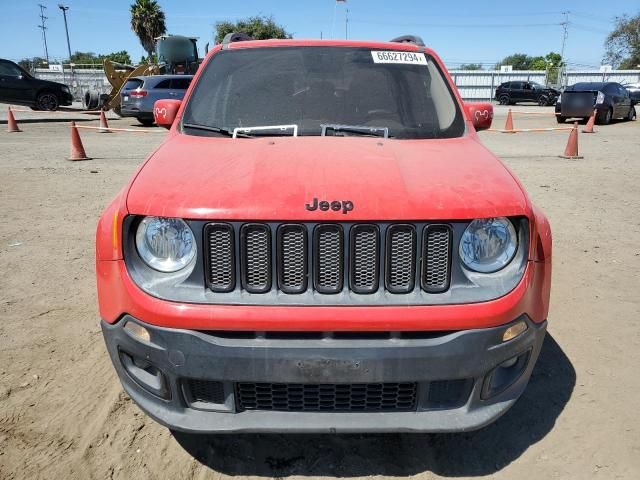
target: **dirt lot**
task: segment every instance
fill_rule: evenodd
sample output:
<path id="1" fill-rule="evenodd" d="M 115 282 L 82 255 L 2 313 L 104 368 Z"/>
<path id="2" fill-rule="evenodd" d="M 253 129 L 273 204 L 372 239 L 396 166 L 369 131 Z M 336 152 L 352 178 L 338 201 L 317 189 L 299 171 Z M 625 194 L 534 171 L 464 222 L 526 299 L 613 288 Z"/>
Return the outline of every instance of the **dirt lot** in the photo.
<path id="1" fill-rule="evenodd" d="M 100 134 L 85 130 L 80 133 L 92 161 L 68 163 L 69 139 L 66 122 L 22 122 L 23 133 L 7 134 L 5 124 L 0 124 L 0 434 L 0 479 L 71 478 L 219 478 L 227 476 L 378 477 L 415 476 L 422 479 L 447 477 L 640 479 L 640 234 L 640 121 L 597 127 L 598 134 L 579 136 L 584 160 L 559 160 L 567 139 L 567 132 L 508 135 L 484 132 L 481 139 L 517 173 L 535 202 L 548 214 L 554 231 L 554 269 L 549 332 L 540 360 L 526 393 L 511 411 L 493 425 L 476 433 L 456 435 L 254 435 L 202 437 L 172 434 L 144 416 L 122 391 L 104 347 L 98 321 L 93 264 L 93 232 L 99 213 L 163 136 L 157 128 L 146 134 Z M 516 127 L 555 126 L 554 116 L 514 116 Z M 505 110 L 497 107 L 495 127 L 504 125 Z M 111 126 L 130 127 L 135 121 L 113 120 Z M 19 112 L 18 120 L 44 116 Z M 46 115 L 53 120 L 69 119 L 70 115 Z M 6 106 L 0 106 L 0 119 L 6 119 Z M 543 111 L 537 107 L 515 107 L 519 110 Z"/>

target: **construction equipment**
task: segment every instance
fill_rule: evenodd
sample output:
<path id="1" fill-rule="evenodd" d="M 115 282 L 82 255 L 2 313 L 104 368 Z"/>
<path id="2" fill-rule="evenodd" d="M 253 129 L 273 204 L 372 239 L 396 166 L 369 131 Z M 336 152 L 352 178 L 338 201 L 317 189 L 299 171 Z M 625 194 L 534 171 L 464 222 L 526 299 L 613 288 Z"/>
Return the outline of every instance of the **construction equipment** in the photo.
<path id="1" fill-rule="evenodd" d="M 105 94 L 95 91 L 87 91 L 83 100 L 85 108 L 91 110 L 101 109 L 112 110 L 119 115 L 121 98 L 120 93 L 130 77 L 166 74 L 194 74 L 199 66 L 199 60 L 197 46 L 197 38 L 178 35 L 164 35 L 156 38 L 156 50 L 157 64 L 143 64 L 136 66 L 126 65 L 108 60 L 103 61 L 104 72 L 112 88 L 110 93 Z"/>

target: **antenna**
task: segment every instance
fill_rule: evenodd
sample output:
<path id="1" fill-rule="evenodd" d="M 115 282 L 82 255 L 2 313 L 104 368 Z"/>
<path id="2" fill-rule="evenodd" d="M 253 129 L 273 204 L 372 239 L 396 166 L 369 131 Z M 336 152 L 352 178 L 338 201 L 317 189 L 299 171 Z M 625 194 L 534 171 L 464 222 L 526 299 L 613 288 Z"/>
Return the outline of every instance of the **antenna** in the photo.
<path id="1" fill-rule="evenodd" d="M 41 4 L 38 4 L 39 8 L 40 6 L 41 14 L 40 12 L 41 24 L 37 26 L 42 30 L 43 42 L 44 42 L 45 56 L 47 64 L 49 64 L 48 50 L 46 36 L 46 32 L 47 28 L 45 25 L 45 21 L 49 18 L 44 15 L 44 11 L 47 7 Z"/>

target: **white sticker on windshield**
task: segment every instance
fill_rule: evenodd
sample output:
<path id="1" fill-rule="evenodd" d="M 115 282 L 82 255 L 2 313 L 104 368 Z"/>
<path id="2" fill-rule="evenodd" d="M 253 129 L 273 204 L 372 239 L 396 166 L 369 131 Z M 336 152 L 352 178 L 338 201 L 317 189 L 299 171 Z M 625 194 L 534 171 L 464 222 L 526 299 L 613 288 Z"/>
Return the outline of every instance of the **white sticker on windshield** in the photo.
<path id="1" fill-rule="evenodd" d="M 427 61 L 425 53 L 395 51 L 371 51 L 372 56 L 374 63 L 395 64 L 406 64 L 427 65 Z"/>

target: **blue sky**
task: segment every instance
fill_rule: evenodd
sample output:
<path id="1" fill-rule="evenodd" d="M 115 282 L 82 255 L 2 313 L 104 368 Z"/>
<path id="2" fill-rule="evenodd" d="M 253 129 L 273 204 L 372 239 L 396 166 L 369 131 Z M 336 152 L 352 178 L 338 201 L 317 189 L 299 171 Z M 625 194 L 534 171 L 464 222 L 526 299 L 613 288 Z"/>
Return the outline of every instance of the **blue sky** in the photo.
<path id="1" fill-rule="evenodd" d="M 436 0 L 394 0 L 348 0 L 346 4 L 328 0 L 246 0 L 231 2 L 204 0 L 158 0 L 167 17 L 168 33 L 198 36 L 201 55 L 206 42 L 211 42 L 215 21 L 232 20 L 256 14 L 271 15 L 297 38 L 345 37 L 345 4 L 349 11 L 349 38 L 387 40 L 400 34 L 411 33 L 421 35 L 427 44 L 436 50 L 451 69 L 460 63 L 494 63 L 509 54 L 517 52 L 538 55 L 561 50 L 563 11 L 569 10 L 569 32 L 565 57 L 574 67 L 599 65 L 604 52 L 603 43 L 613 24 L 613 16 L 637 14 L 640 10 L 638 0 L 583 0 L 579 1 L 547 0 L 522 1 Z M 72 50 L 91 51 L 98 53 L 127 50 L 136 62 L 144 52 L 130 28 L 129 6 L 133 0 L 66 0 Z M 57 8 L 59 0 L 0 0 L 0 57 L 17 60 L 24 57 L 45 56 L 39 24 L 39 2 L 47 6 L 47 36 L 50 58 L 67 57 L 62 12 Z"/>

